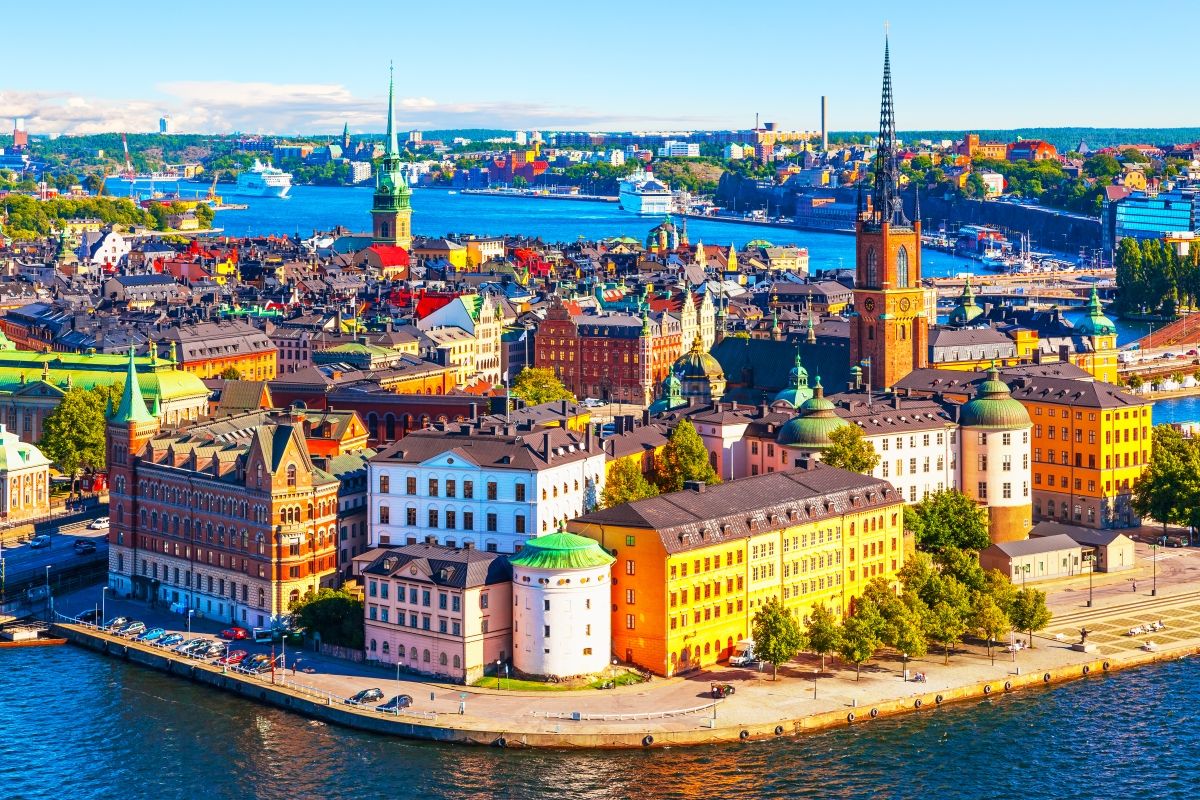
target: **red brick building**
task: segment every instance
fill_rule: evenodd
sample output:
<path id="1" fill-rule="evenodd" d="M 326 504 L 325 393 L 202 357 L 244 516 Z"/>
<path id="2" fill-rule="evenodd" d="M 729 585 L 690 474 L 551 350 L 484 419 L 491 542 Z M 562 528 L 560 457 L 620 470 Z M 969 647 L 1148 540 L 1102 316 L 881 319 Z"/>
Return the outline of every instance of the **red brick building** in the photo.
<path id="1" fill-rule="evenodd" d="M 1037 161 L 1057 159 L 1058 155 L 1056 148 L 1050 143 L 1039 140 L 1025 140 L 1007 144 L 1007 161 L 1014 161 L 1023 160 L 1030 161 Z"/>

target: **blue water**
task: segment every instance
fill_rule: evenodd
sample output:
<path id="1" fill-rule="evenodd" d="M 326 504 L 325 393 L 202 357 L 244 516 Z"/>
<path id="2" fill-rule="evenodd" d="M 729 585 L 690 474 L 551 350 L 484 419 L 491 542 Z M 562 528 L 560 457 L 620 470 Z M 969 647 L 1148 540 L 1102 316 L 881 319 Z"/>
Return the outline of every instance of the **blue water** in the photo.
<path id="1" fill-rule="evenodd" d="M 608 800 L 635 797 L 670 800 L 821 798 L 1033 798 L 1193 798 L 1200 779 L 1194 754 L 1200 734 L 1186 699 L 1200 689 L 1195 660 L 1184 660 L 1086 680 L 1047 690 L 1037 690 L 809 736 L 743 745 L 625 752 L 547 752 L 427 745 L 309 724 L 307 720 L 71 647 L 0 650 L 0 796 L 8 800 L 93 800 L 194 800 L 198 798 L 371 800 L 384 797 Z"/>

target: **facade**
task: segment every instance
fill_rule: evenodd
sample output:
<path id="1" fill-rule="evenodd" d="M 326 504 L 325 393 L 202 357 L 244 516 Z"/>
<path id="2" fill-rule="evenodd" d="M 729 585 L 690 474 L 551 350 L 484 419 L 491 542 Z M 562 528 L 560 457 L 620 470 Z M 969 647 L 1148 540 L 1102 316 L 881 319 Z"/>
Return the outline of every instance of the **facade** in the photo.
<path id="1" fill-rule="evenodd" d="M 0 521 L 15 522 L 45 516 L 50 514 L 49 485 L 50 462 L 36 446 L 20 440 L 18 436 L 7 431 L 4 425 L 0 423 Z"/>
<path id="2" fill-rule="evenodd" d="M 870 369 L 870 385 L 886 388 L 926 362 L 929 319 L 925 293 L 921 285 L 921 224 L 919 218 L 911 222 L 906 218 L 899 192 L 899 163 L 896 143 L 889 56 L 885 49 L 882 113 L 871 208 L 859 215 L 856 227 L 856 275 L 854 295 L 854 315 L 851 325 L 851 360 Z"/>
<path id="3" fill-rule="evenodd" d="M 261 627 L 276 623 L 303 594 L 338 583 L 338 480 L 315 465 L 308 451 L 302 414 L 259 411 L 193 425 L 177 432 L 160 432 L 158 421 L 145 407 L 131 361 L 124 396 L 108 425 L 109 482 L 110 486 L 109 584 L 116 593 L 195 611 L 201 616 Z"/>
<path id="4" fill-rule="evenodd" d="M 501 338 L 503 333 L 504 321 L 502 306 L 490 295 L 473 294 L 459 296 L 417 321 L 417 327 L 428 333 L 445 328 L 459 329 L 467 334 L 470 339 L 470 346 L 464 349 L 463 364 L 469 374 L 460 382 L 464 385 L 472 378 L 481 379 L 493 385 L 501 384 L 502 378 Z"/>
<path id="5" fill-rule="evenodd" d="M 848 613 L 868 582 L 878 576 L 893 582 L 904 561 L 902 498 L 887 482 L 807 461 L 804 468 L 737 480 L 709 487 L 697 483 L 682 491 L 586 514 L 568 524 L 568 530 L 593 539 L 616 558 L 612 585 L 613 649 L 615 656 L 665 676 L 710 666 L 730 655 L 736 642 L 749 636 L 755 612 L 771 597 L 778 597 L 789 611 L 803 620 L 819 602 L 839 615 Z"/>
<path id="6" fill-rule="evenodd" d="M 1013 583 L 1022 586 L 1026 583 L 1081 575 L 1088 569 L 1080 545 L 1070 537 L 1062 534 L 996 543 L 981 551 L 979 558 L 984 571 L 994 569 L 1009 577 Z"/>
<path id="7" fill-rule="evenodd" d="M 204 322 L 172 327 L 163 331 L 157 345 L 160 351 L 165 350 L 172 361 L 177 359 L 180 368 L 202 379 L 221 377 L 226 370 L 235 369 L 243 380 L 273 380 L 277 373 L 277 351 L 271 339 L 262 331 L 247 322 L 231 320 L 218 322 Z"/>
<path id="8" fill-rule="evenodd" d="M 1200 230 L 1200 191 L 1188 188 L 1154 194 L 1136 192 L 1112 204 L 1105 217 L 1105 247 L 1115 247 L 1123 238 L 1146 239 L 1162 239 L 1166 233 L 1195 231 Z"/>
<path id="9" fill-rule="evenodd" d="M 961 484 L 963 491 L 987 509 L 989 520 L 989 535 L 993 543 L 1026 539 L 1032 526 L 1030 443 L 1031 420 L 1028 412 L 1011 394 L 1007 385 L 1000 380 L 998 370 L 988 372 L 988 379 L 979 386 L 975 397 L 961 408 L 960 418 L 962 445 L 961 462 Z"/>
<path id="10" fill-rule="evenodd" d="M 529 540 L 518 554 L 509 558 L 512 567 L 513 621 L 513 665 L 518 674 L 563 677 L 592 674 L 602 671 L 608 666 L 611 648 L 611 567 L 615 559 L 592 539 L 565 532 L 556 532 Z"/>
<path id="11" fill-rule="evenodd" d="M 402 172 L 393 111 L 394 79 L 389 77 L 388 119 L 384 154 L 378 170 L 371 214 L 373 223 L 372 242 L 378 245 L 390 245 L 409 250 L 412 243 L 411 220 L 411 193 Z"/>
<path id="12" fill-rule="evenodd" d="M 437 543 L 451 547 L 469 544 L 484 551 L 514 553 L 531 537 L 550 532 L 595 506 L 603 490 L 606 457 L 598 441 L 587 432 L 485 421 L 470 423 L 444 423 L 411 433 L 383 450 L 370 462 L 371 547 L 386 547 L 433 538 Z"/>
<path id="13" fill-rule="evenodd" d="M 468 545 L 461 548 L 443 547 L 429 542 L 389 548 L 377 548 L 354 559 L 365 587 L 365 639 L 367 659 L 463 683 L 472 683 L 482 677 L 487 666 L 508 661 L 511 650 L 513 614 L 511 568 L 505 556 L 477 550 Z"/>
<path id="14" fill-rule="evenodd" d="M 368 523 L 368 461 L 377 451 L 364 448 L 315 460 L 318 465 L 338 480 L 338 567 L 342 583 L 354 578 L 353 559 L 369 550 Z"/>

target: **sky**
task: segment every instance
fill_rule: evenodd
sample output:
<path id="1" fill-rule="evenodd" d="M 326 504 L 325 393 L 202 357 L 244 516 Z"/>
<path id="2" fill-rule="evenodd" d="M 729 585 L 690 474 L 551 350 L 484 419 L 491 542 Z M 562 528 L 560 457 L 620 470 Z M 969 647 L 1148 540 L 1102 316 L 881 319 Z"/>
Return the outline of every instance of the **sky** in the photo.
<path id="1" fill-rule="evenodd" d="M 864 0 L 851 4 L 764 0 L 744 4 L 725 0 L 604 0 L 535 4 L 415 0 L 180 2 L 58 0 L 5 5 L 0 118 L 24 116 L 28 131 L 40 133 L 150 132 L 167 113 L 180 133 L 330 133 L 348 123 L 352 133 L 380 132 L 385 124 L 388 62 L 395 61 L 399 129 L 492 128 L 554 130 L 669 130 L 751 128 L 756 113 L 786 129 L 818 129 L 820 96 L 829 96 L 830 130 L 876 130 L 885 23 L 890 34 L 898 129 L 966 130 L 1048 126 L 1179 127 L 1200 125 L 1200 106 L 1194 102 L 1194 55 L 1163 23 L 1191 19 L 1195 2 L 1172 0 L 1139 7 L 1113 0 L 1056 0 L 1023 7 L 936 1 L 900 4 Z"/>

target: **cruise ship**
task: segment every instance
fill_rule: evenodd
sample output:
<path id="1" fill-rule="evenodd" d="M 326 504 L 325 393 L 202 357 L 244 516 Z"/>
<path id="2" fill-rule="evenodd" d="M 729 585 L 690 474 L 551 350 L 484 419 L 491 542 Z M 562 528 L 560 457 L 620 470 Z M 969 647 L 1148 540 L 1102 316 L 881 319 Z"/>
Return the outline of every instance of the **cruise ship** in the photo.
<path id="1" fill-rule="evenodd" d="M 269 197 L 285 198 L 292 187 L 292 177 L 291 173 L 263 164 L 257 158 L 252 168 L 239 173 L 235 188 L 231 191 L 226 191 L 226 194 L 242 196 Z"/>
<path id="2" fill-rule="evenodd" d="M 656 178 L 651 171 L 639 169 L 621 181 L 619 192 L 619 203 L 622 210 L 641 215 L 661 216 L 676 210 L 672 192 L 669 186 Z"/>

